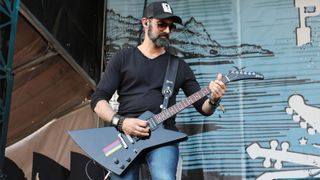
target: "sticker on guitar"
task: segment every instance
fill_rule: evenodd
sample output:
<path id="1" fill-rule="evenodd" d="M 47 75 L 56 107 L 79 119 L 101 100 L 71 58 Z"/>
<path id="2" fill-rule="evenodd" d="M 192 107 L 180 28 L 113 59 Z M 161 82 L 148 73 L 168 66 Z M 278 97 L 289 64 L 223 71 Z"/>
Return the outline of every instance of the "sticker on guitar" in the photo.
<path id="1" fill-rule="evenodd" d="M 320 118 L 319 120 L 320 114 L 320 108 L 306 104 L 303 96 L 298 94 L 294 94 L 296 95 L 291 95 L 288 100 L 288 107 L 285 109 L 287 113 L 288 114 L 292 115 L 292 117 L 295 122 L 299 122 L 301 128 L 307 128 L 307 132 L 310 134 L 315 134 L 316 132 L 320 132 Z"/>
<path id="2" fill-rule="evenodd" d="M 266 148 L 262 148 L 258 143 L 254 143 L 250 145 L 246 148 L 246 151 L 251 158 L 255 159 L 259 157 L 265 158 L 263 165 L 265 168 L 271 167 L 272 159 L 277 161 L 273 164 L 276 169 L 281 169 L 283 166 L 282 162 L 289 162 L 302 165 L 312 166 L 320 168 L 320 157 L 315 155 L 305 154 L 296 152 L 292 152 L 288 151 L 289 146 L 289 142 L 285 142 L 281 143 L 281 150 L 277 149 L 278 144 L 279 144 L 277 140 L 272 140 L 270 143 L 270 149 Z"/>

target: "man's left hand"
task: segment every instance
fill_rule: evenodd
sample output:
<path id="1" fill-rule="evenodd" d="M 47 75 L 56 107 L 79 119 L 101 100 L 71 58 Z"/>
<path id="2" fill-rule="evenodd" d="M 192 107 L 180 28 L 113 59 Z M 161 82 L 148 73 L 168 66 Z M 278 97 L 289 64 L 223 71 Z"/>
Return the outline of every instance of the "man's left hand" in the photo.
<path id="1" fill-rule="evenodd" d="M 222 79 L 222 74 L 219 73 L 217 76 L 216 80 L 210 82 L 209 86 L 211 93 L 210 98 L 211 96 L 211 99 L 215 102 L 219 100 L 225 93 L 226 89 L 226 85 L 221 81 Z"/>

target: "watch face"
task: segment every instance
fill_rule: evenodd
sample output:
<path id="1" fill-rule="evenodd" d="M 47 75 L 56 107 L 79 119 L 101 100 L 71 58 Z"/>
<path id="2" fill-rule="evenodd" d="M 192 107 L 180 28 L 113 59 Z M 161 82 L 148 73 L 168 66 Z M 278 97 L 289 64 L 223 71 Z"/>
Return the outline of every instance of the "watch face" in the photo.
<path id="1" fill-rule="evenodd" d="M 114 125 L 116 126 L 118 124 L 120 117 L 119 115 L 114 115 L 112 119 L 112 123 L 111 121 L 112 125 Z"/>

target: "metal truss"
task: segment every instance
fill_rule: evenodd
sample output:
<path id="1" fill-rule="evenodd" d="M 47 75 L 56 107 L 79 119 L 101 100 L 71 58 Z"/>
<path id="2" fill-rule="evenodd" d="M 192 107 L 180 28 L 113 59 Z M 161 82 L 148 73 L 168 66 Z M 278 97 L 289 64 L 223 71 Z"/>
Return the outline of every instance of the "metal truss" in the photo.
<path id="1" fill-rule="evenodd" d="M 0 179 L 6 179 L 6 177 L 3 173 L 4 161 L 5 151 L 7 136 L 9 120 L 12 90 L 13 88 L 13 72 L 12 68 L 13 62 L 14 51 L 16 35 L 16 30 L 17 22 L 19 7 L 19 0 L 0 0 L 0 136 Z"/>

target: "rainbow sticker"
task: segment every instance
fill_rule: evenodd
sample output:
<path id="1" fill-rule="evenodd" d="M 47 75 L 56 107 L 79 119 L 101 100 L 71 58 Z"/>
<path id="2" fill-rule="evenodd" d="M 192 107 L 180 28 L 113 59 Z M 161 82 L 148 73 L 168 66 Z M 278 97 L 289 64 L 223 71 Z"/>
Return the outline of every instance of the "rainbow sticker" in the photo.
<path id="1" fill-rule="evenodd" d="M 122 146 L 122 145 L 119 140 L 117 140 L 115 141 L 109 145 L 104 148 L 103 147 L 103 151 L 106 157 L 107 156 L 108 156 L 120 149 Z"/>

